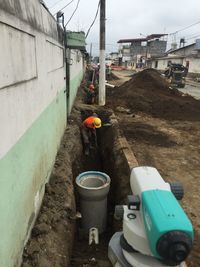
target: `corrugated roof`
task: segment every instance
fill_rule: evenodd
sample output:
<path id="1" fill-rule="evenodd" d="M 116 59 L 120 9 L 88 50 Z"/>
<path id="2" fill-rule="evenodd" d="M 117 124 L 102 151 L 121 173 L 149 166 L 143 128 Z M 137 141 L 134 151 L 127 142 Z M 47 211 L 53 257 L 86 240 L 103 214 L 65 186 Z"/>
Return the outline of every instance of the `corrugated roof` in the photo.
<path id="1" fill-rule="evenodd" d="M 169 34 L 150 34 L 152 35 L 148 35 L 147 38 L 149 40 L 156 38 L 160 38 L 164 36 L 167 36 Z"/>
<path id="2" fill-rule="evenodd" d="M 196 44 L 194 43 L 191 44 L 180 48 L 174 49 L 176 50 L 172 50 L 168 53 L 171 53 L 184 49 L 194 45 Z"/>
<path id="3" fill-rule="evenodd" d="M 116 43 L 127 43 L 140 42 L 147 41 L 147 38 L 135 38 L 133 39 L 121 39 Z"/>
<path id="4" fill-rule="evenodd" d="M 169 34 L 153 34 L 149 35 L 145 38 L 141 38 L 125 39 L 121 39 L 116 43 L 129 43 L 138 42 L 142 42 L 154 39 L 155 38 L 160 38 L 160 37 L 168 35 Z"/>

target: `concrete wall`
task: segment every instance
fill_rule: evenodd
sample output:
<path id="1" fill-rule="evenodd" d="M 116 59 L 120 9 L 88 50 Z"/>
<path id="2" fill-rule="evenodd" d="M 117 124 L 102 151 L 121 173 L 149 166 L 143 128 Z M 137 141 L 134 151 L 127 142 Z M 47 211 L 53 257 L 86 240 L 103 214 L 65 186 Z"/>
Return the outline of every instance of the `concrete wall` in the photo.
<path id="1" fill-rule="evenodd" d="M 157 59 L 152 61 L 152 68 L 155 68 L 159 70 L 165 70 L 167 68 L 168 64 L 169 61 L 173 62 L 171 63 L 183 64 L 183 59 L 178 58 L 176 59 L 168 58 L 170 59 L 166 58 L 163 58 L 165 59 Z M 156 65 L 156 61 L 157 63 L 157 68 Z"/>
<path id="2" fill-rule="evenodd" d="M 194 43 L 193 45 L 187 46 L 180 49 L 178 49 L 174 51 L 173 50 L 170 54 L 172 55 L 185 56 L 191 55 L 191 54 L 195 49 L 196 47 Z"/>
<path id="3" fill-rule="evenodd" d="M 155 60 L 152 61 L 152 68 L 155 68 L 162 71 L 166 69 L 168 65 L 168 62 L 171 61 L 172 63 L 183 64 L 185 66 L 187 65 L 186 62 L 189 61 L 189 68 L 188 72 L 191 73 L 200 73 L 200 58 L 191 57 L 181 58 L 172 58 L 168 57 L 170 58 L 162 58 Z M 157 68 L 156 65 L 156 60 L 157 62 Z"/>
<path id="4" fill-rule="evenodd" d="M 135 42 L 133 43 L 132 43 L 130 48 L 131 50 L 130 54 L 131 54 L 132 57 L 136 58 L 138 54 L 139 55 L 145 56 L 146 54 L 147 49 L 146 47 L 146 43 L 144 47 L 144 44 L 143 46 L 141 42 Z"/>
<path id="5" fill-rule="evenodd" d="M 148 54 L 150 54 L 152 56 L 156 56 L 158 57 L 163 55 L 166 50 L 167 45 L 167 41 L 157 40 L 152 40 L 154 41 L 149 41 L 148 44 L 148 49 L 147 47 Z"/>
<path id="6" fill-rule="evenodd" d="M 83 56 L 80 50 L 71 49 L 67 51 L 69 66 L 69 74 L 70 78 L 69 85 L 69 89 L 68 108 L 68 113 L 70 114 L 74 101 L 76 97 L 77 91 L 83 77 L 84 69 L 83 60 Z"/>
<path id="7" fill-rule="evenodd" d="M 0 7 L 0 101 L 1 110 L 0 115 L 1 130 L 0 135 L 0 211 L 1 215 L 0 226 L 1 231 L 0 246 L 0 267 L 6 267 L 19 266 L 24 245 L 40 206 L 43 195 L 45 182 L 48 180 L 66 123 L 66 99 L 65 88 L 64 50 L 59 38 L 56 22 L 44 7 L 36 0 L 0 0 Z"/>
<path id="8" fill-rule="evenodd" d="M 185 66 L 186 66 L 186 62 L 189 61 L 189 73 L 199 74 L 200 72 L 200 58 L 190 57 L 186 57 L 188 58 L 185 58 L 183 63 L 184 65 Z"/>

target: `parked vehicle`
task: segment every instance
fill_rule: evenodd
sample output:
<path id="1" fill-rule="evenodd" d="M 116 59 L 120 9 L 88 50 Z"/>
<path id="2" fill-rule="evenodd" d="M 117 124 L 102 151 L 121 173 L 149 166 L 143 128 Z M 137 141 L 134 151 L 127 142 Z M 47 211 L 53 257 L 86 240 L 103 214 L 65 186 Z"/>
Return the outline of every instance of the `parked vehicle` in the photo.
<path id="1" fill-rule="evenodd" d="M 171 63 L 165 71 L 165 76 L 170 82 L 171 86 L 182 88 L 186 87 L 185 86 L 185 77 L 187 76 L 188 70 L 188 69 L 181 64 L 175 64 Z"/>

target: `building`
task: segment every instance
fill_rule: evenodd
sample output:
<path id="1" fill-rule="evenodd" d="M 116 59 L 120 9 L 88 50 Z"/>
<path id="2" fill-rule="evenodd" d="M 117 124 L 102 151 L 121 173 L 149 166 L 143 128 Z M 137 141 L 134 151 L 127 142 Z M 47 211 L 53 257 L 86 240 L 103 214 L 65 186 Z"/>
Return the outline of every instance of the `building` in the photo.
<path id="1" fill-rule="evenodd" d="M 151 62 L 151 66 L 159 70 L 164 71 L 167 67 L 170 62 L 173 63 L 181 64 L 187 67 L 188 68 L 188 72 L 192 74 L 199 74 L 200 72 L 200 40 L 196 40 L 196 42 L 191 44 L 174 50 L 170 49 L 163 57 L 156 57 L 152 58 Z"/>
<path id="2" fill-rule="evenodd" d="M 126 66 L 139 67 L 141 67 L 147 64 L 147 60 L 151 58 L 156 56 L 158 57 L 164 55 L 167 46 L 167 42 L 165 39 L 166 34 L 152 34 L 144 38 L 124 39 L 119 40 L 118 43 L 122 45 L 121 46 L 119 50 L 121 56 L 120 57 L 120 63 Z"/>

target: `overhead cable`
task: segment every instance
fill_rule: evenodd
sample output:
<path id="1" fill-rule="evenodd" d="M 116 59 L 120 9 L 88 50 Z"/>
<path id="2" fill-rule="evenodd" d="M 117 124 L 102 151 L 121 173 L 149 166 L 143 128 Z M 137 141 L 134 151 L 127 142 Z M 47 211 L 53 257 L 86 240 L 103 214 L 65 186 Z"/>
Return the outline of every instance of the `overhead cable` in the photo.
<path id="1" fill-rule="evenodd" d="M 67 4 L 62 8 L 58 10 L 61 11 L 63 10 L 73 2 L 75 0 L 71 0 L 68 4 Z M 53 15 L 54 17 L 57 13 L 57 12 Z"/>
<path id="2" fill-rule="evenodd" d="M 194 39 L 200 36 L 200 34 L 186 39 L 184 40 L 189 40 Z"/>
<path id="3" fill-rule="evenodd" d="M 185 30 L 194 26 L 198 24 L 200 24 L 200 21 L 197 22 L 192 24 L 181 29 L 171 33 L 169 35 L 177 34 L 177 33 Z"/>
<path id="4" fill-rule="evenodd" d="M 96 13 L 94 19 L 87 32 L 86 37 L 87 39 L 87 35 L 88 36 L 90 31 L 96 20 L 99 10 L 100 4 L 100 0 L 99 1 L 99 3 L 98 4 Z"/>
<path id="5" fill-rule="evenodd" d="M 48 8 L 51 9 L 56 6 L 59 2 L 63 1 L 64 0 L 60 0 L 56 2 L 50 7 Z"/>
<path id="6" fill-rule="evenodd" d="M 193 36 L 200 35 L 200 34 L 199 30 L 198 32 L 192 34 L 186 35 L 184 35 L 184 38 L 189 39 L 187 38 L 192 38 Z"/>
<path id="7" fill-rule="evenodd" d="M 65 28 L 67 26 L 73 17 L 78 8 L 80 1 L 81 0 L 78 0 L 77 3 L 76 7 L 71 16 L 65 25 Z"/>

